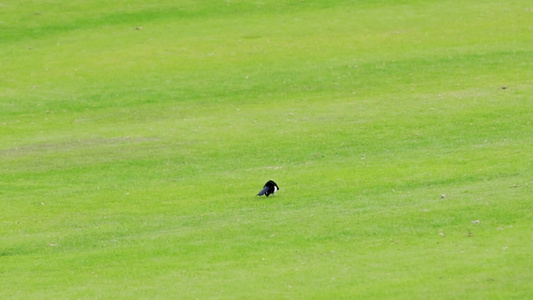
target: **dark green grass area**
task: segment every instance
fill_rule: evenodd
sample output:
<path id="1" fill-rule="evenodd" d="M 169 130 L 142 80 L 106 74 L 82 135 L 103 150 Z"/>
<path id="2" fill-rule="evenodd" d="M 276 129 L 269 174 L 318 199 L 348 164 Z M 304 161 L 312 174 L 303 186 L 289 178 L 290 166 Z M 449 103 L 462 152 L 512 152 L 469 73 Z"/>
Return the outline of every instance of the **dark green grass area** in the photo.
<path id="1" fill-rule="evenodd" d="M 528 1 L 344 1 L 181 1 L 140 1 L 48 1 L 2 2 L 0 11 L 0 299 L 102 298 L 267 299 L 525 299 L 532 298 L 532 203 L 533 87 L 532 8 Z M 274 179 L 282 190 L 268 198 L 254 196 L 268 179 Z"/>

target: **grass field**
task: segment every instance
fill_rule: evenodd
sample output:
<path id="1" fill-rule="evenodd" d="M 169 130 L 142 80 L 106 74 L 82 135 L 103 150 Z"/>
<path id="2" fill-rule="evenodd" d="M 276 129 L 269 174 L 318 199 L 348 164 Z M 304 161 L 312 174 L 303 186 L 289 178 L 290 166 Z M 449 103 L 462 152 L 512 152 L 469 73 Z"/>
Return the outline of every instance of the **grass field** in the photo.
<path id="1" fill-rule="evenodd" d="M 428 1 L 253 0 L 67 1 L 0 1 L 0 299 L 533 299 L 533 117 L 533 6 L 530 0 Z M 278 182 L 280 192 L 268 198 L 254 196 L 269 178 Z"/>

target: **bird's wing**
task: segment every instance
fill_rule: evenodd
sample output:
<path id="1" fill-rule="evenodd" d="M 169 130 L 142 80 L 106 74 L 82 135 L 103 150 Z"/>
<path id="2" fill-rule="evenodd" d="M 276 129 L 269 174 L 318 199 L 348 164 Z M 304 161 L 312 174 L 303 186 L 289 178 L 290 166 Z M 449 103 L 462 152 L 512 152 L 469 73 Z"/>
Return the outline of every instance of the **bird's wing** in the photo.
<path id="1" fill-rule="evenodd" d="M 268 187 L 266 186 L 256 195 L 260 196 L 264 195 L 268 191 Z"/>

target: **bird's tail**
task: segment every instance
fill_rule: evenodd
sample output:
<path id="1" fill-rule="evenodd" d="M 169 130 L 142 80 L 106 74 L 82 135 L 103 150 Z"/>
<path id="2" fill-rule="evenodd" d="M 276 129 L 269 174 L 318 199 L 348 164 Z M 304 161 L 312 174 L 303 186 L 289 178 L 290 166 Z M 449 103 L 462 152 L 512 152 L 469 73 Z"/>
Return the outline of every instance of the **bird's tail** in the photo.
<path id="1" fill-rule="evenodd" d="M 256 195 L 259 196 L 265 195 L 268 189 L 268 187 L 265 187 Z"/>

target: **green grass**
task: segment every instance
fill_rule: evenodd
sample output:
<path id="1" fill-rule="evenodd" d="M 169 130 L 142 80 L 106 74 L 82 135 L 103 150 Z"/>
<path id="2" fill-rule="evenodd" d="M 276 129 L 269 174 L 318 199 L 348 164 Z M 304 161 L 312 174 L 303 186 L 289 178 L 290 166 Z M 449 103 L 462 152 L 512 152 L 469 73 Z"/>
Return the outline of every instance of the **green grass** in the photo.
<path id="1" fill-rule="evenodd" d="M 235 1 L 18 1 L 0 2 L 0 298 L 5 299 L 167 299 L 527 299 L 533 297 L 532 222 L 533 148 L 533 45 L 531 41 L 533 9 L 529 1 L 337 1 L 329 0 Z M 254 197 L 268 179 L 274 179 L 282 190 L 271 198 Z"/>

